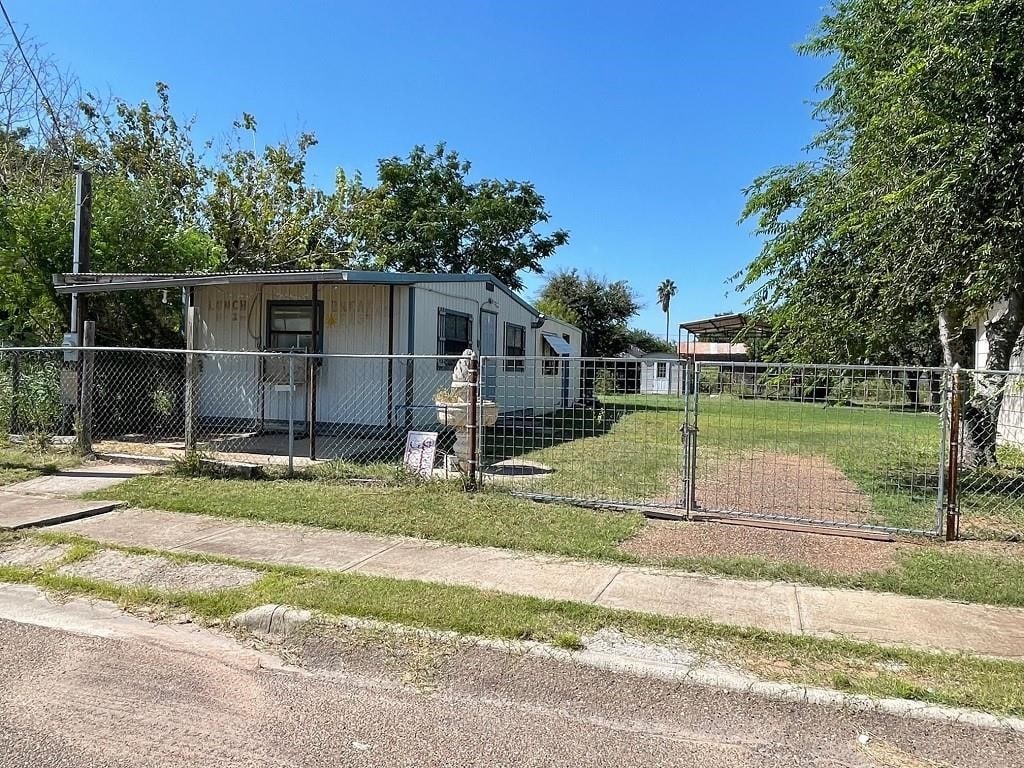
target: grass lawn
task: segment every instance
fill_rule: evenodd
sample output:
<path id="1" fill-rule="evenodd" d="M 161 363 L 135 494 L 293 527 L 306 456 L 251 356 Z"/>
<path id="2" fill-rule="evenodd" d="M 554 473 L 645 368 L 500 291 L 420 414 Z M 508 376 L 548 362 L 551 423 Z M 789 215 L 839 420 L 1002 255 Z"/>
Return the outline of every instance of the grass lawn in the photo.
<path id="1" fill-rule="evenodd" d="M 0 566 L 0 581 L 36 584 L 48 589 L 112 600 L 129 607 L 148 605 L 187 610 L 196 617 L 217 621 L 254 606 L 269 603 L 291 604 L 336 616 L 365 617 L 412 626 L 489 637 L 546 641 L 565 647 L 578 646 L 578 639 L 603 628 L 613 628 L 643 639 L 678 641 L 700 654 L 747 670 L 767 679 L 834 688 L 876 696 L 894 696 L 1013 715 L 1024 715 L 1024 664 L 956 654 L 941 654 L 839 640 L 829 640 L 734 628 L 697 620 L 664 618 L 575 603 L 504 595 L 467 588 L 349 574 L 341 574 L 240 563 L 261 571 L 263 577 L 247 588 L 203 592 L 163 592 L 150 588 L 130 587 L 56 573 L 58 565 L 90 556 L 100 548 L 94 543 L 66 535 L 44 534 L 39 539 L 74 543 L 64 560 L 42 569 Z M 178 560 L 235 562 L 221 558 L 169 555 Z"/>
<path id="2" fill-rule="evenodd" d="M 826 519 L 928 531 L 936 526 L 941 425 L 935 413 L 720 396 L 702 395 L 699 405 L 697 483 L 698 502 L 715 509 L 716 503 L 739 512 L 758 512 L 772 488 L 779 465 L 803 456 L 803 469 L 795 470 L 790 497 L 778 499 L 781 510 L 795 518 Z M 487 436 L 484 446 L 490 460 L 518 457 L 547 465 L 557 470 L 550 475 L 516 481 L 516 490 L 598 501 L 682 503 L 682 443 L 680 431 L 685 415 L 683 399 L 666 395 L 607 395 L 598 411 L 564 410 L 545 417 L 533 433 L 501 429 Z M 1000 537 L 1024 533 L 1024 466 L 1008 462 L 1001 468 L 963 476 L 962 530 Z M 708 499 L 708 488 L 717 485 L 731 498 Z M 851 481 L 854 492 L 828 471 L 830 465 Z"/>
<path id="3" fill-rule="evenodd" d="M 756 557 L 644 559 L 621 551 L 619 545 L 646 524 L 640 513 L 600 511 L 557 504 L 540 504 L 496 490 L 467 494 L 451 486 L 436 483 L 393 487 L 367 487 L 296 480 L 254 481 L 152 475 L 137 477 L 93 496 L 122 500 L 134 506 L 257 521 L 290 523 L 382 534 L 404 535 L 467 544 L 625 562 L 658 564 L 694 571 L 747 578 L 792 581 L 828 586 L 842 586 L 992 604 L 1024 606 L 1024 559 L 958 552 L 935 545 L 900 554 L 894 567 L 855 575 L 829 573 L 803 565 L 772 562 Z"/>
<path id="4" fill-rule="evenodd" d="M 41 475 L 54 473 L 60 470 L 80 463 L 80 457 L 70 452 L 47 451 L 41 453 L 18 447 L 0 447 L 0 486 L 28 480 Z"/>

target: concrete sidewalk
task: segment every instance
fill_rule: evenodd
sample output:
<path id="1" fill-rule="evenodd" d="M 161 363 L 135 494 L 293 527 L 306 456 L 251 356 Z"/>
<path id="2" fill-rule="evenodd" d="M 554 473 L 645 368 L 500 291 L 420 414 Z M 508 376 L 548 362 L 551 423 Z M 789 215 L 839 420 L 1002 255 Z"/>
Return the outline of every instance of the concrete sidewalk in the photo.
<path id="1" fill-rule="evenodd" d="M 0 528 L 13 529 L 53 525 L 61 522 L 108 512 L 118 506 L 118 502 L 78 500 L 74 498 L 86 492 L 106 489 L 137 475 L 151 472 L 152 468 L 116 465 L 103 462 L 88 462 L 78 467 L 62 470 L 55 473 L 0 487 Z"/>
<path id="2" fill-rule="evenodd" d="M 443 583 L 663 615 L 702 618 L 722 623 L 787 633 L 852 639 L 1024 659 L 1024 609 L 966 604 L 862 591 L 831 589 L 775 582 L 735 580 L 661 569 L 627 566 L 412 539 L 384 537 L 306 527 L 248 523 L 203 516 L 147 510 L 121 509 L 108 514 L 61 524 L 55 529 L 79 534 L 101 542 L 225 556 L 252 561 Z"/>

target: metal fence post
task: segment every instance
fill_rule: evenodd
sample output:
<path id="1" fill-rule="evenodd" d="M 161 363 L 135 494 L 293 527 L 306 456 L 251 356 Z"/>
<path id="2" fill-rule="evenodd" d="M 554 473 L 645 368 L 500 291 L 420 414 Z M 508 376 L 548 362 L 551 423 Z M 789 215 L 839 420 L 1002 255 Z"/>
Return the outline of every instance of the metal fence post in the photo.
<path id="1" fill-rule="evenodd" d="M 937 474 L 938 483 L 934 529 L 935 535 L 941 535 L 943 531 L 943 520 L 946 497 L 947 463 L 947 449 L 950 438 L 950 424 L 951 394 L 950 371 L 944 370 L 941 376 L 939 409 L 940 407 L 940 429 Z M 931 389 L 935 386 L 930 384 Z"/>
<path id="2" fill-rule="evenodd" d="M 470 355 L 468 362 L 468 373 L 469 377 L 468 388 L 467 428 L 468 450 L 468 478 L 467 487 L 471 490 L 476 489 L 478 472 L 478 416 L 480 407 L 479 368 L 477 355 Z"/>
<path id="3" fill-rule="evenodd" d="M 83 348 L 80 371 L 81 377 L 79 384 L 78 411 L 76 415 L 77 437 L 78 450 L 81 455 L 89 455 L 92 451 L 93 413 L 93 395 L 95 364 L 95 353 Z M 95 321 L 84 321 L 83 326 L 82 347 L 87 348 L 95 346 Z"/>
<path id="4" fill-rule="evenodd" d="M 193 452 L 196 447 L 195 415 L 196 411 L 195 403 L 196 399 L 195 373 L 194 334 L 195 307 L 192 300 L 191 288 L 188 290 L 185 325 L 185 345 L 186 349 L 185 358 L 184 407 L 184 447 L 186 452 Z"/>
<path id="5" fill-rule="evenodd" d="M 294 354 L 290 352 L 288 357 L 289 383 L 287 403 L 288 411 L 288 476 L 291 477 L 294 471 L 294 408 L 295 374 L 294 365 L 295 359 Z"/>
<path id="6" fill-rule="evenodd" d="M 697 508 L 696 493 L 696 468 L 698 456 L 699 410 L 699 397 L 700 363 L 694 360 L 693 365 L 692 393 L 693 401 L 692 415 L 693 421 L 690 432 L 689 449 L 689 477 L 687 485 L 687 497 L 686 504 L 687 518 L 689 519 L 691 512 Z"/>
<path id="7" fill-rule="evenodd" d="M 11 362 L 11 399 L 9 419 L 9 424 L 7 427 L 7 431 L 4 435 L 0 436 L 5 440 L 12 434 L 20 432 L 19 397 L 20 385 L 20 356 L 18 352 L 13 352 Z"/>
<path id="8" fill-rule="evenodd" d="M 958 486 L 960 463 L 960 442 L 962 399 L 960 366 L 956 364 L 951 373 L 950 413 L 949 428 L 949 447 L 947 459 L 948 464 L 945 489 L 946 495 L 945 504 L 946 508 L 945 537 L 946 541 L 956 541 L 959 537 L 959 519 Z"/>

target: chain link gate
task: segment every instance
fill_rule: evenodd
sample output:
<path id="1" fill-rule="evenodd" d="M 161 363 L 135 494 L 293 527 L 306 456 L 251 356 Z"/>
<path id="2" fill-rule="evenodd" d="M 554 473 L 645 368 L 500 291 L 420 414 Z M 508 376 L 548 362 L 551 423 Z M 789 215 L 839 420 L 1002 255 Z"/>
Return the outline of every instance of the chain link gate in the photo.
<path id="1" fill-rule="evenodd" d="M 499 375 L 495 395 L 501 417 L 483 437 L 484 482 L 510 485 L 514 492 L 533 498 L 608 507 L 650 509 L 681 516 L 733 516 L 825 527 L 935 534 L 941 530 L 949 390 L 944 369 L 695 362 L 666 357 L 562 360 L 498 359 Z M 563 398 L 563 364 L 580 386 L 571 401 Z M 544 407 L 518 407 L 527 402 Z"/>
<path id="2" fill-rule="evenodd" d="M 950 385 L 944 369 L 745 363 L 698 362 L 694 367 L 692 422 L 686 426 L 689 459 L 687 512 L 769 520 L 800 525 L 937 535 L 942 525 Z"/>

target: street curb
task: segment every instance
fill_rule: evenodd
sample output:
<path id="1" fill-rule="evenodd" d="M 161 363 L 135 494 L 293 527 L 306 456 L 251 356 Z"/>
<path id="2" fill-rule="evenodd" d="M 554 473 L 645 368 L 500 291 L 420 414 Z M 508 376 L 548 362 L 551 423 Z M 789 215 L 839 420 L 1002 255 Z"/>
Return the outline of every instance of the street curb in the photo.
<path id="1" fill-rule="evenodd" d="M 913 719 L 964 725 L 1019 734 L 1024 734 L 1024 719 L 990 714 L 982 711 L 894 698 L 881 698 L 789 683 L 765 681 L 738 670 L 720 669 L 661 661 L 646 661 L 630 656 L 586 649 L 573 651 L 534 641 L 499 640 L 444 631 L 427 630 L 403 625 L 358 618 L 337 618 L 318 614 L 316 618 L 356 629 L 376 629 L 446 641 L 459 640 L 481 647 L 560 661 L 613 672 L 634 674 L 686 685 L 715 688 L 780 701 L 842 708 L 851 711 L 894 715 Z"/>

